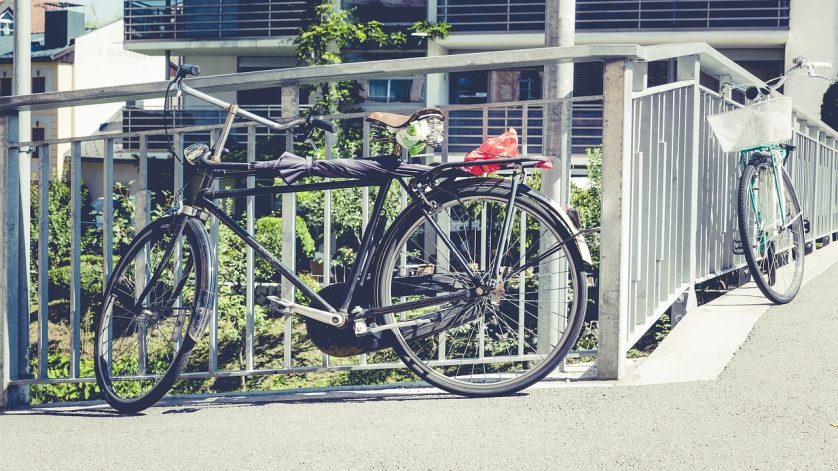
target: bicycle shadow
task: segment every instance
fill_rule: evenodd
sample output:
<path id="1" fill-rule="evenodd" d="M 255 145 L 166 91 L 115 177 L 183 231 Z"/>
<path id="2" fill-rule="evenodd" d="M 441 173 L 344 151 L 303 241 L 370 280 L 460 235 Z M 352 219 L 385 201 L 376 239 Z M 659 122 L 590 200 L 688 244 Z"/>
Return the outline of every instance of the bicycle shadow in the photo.
<path id="1" fill-rule="evenodd" d="M 190 414 L 218 408 L 235 408 L 258 407 L 277 405 L 339 404 L 391 402 L 441 401 L 449 400 L 482 400 L 486 398 L 470 398 L 430 389 L 426 392 L 413 392 L 389 391 L 385 392 L 365 391 L 292 392 L 279 392 L 259 395 L 243 393 L 234 395 L 186 397 L 170 396 L 143 412 L 131 414 L 124 414 L 113 409 L 104 402 L 47 405 L 16 409 L 0 412 L 0 416 L 36 416 L 114 419 L 132 419 L 151 415 Z M 528 396 L 525 391 L 503 397 L 513 397 Z"/>

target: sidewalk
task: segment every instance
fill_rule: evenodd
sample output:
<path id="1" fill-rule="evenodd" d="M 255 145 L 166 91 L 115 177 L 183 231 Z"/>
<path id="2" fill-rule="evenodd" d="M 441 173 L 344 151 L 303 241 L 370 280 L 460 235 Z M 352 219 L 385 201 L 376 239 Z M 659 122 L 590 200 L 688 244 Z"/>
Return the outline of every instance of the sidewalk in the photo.
<path id="1" fill-rule="evenodd" d="M 838 265 L 833 265 L 811 280 L 792 304 L 770 308 L 759 320 L 742 346 L 718 378 L 706 381 L 640 385 L 588 383 L 588 387 L 558 387 L 549 382 L 513 397 L 486 399 L 464 399 L 426 389 L 391 392 L 353 392 L 260 396 L 171 403 L 150 409 L 142 416 L 120 417 L 104 406 L 39 408 L 0 414 L 0 469 L 155 469 L 426 469 L 649 469 L 657 466 L 672 469 L 838 469 Z"/>

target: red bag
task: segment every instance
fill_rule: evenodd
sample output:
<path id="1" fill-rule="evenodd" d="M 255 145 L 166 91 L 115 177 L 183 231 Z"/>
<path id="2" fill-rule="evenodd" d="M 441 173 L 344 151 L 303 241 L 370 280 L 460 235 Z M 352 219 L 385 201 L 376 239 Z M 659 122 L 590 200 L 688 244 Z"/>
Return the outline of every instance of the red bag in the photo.
<path id="1" fill-rule="evenodd" d="M 464 161 L 468 162 L 482 160 L 489 160 L 507 158 L 516 158 L 519 156 L 518 149 L 518 135 L 514 128 L 508 128 L 510 129 L 497 137 L 490 137 L 476 149 L 466 154 Z M 479 176 L 497 171 L 501 168 L 501 164 L 487 164 L 464 167 L 465 170 L 477 176 Z M 552 168 L 552 164 L 549 160 L 539 164 L 538 167 L 545 168 Z"/>

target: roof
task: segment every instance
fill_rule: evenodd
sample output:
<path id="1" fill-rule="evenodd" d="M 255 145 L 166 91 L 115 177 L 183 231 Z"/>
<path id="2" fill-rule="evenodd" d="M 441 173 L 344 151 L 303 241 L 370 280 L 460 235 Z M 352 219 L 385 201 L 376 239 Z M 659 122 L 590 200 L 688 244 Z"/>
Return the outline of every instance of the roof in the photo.
<path id="1" fill-rule="evenodd" d="M 31 53 L 31 60 L 35 62 L 49 62 L 61 60 L 74 51 L 74 45 L 70 45 L 58 48 L 47 49 L 43 49 L 44 37 L 44 33 L 33 34 L 31 37 L 32 46 Z M 13 55 L 13 42 L 0 43 L 0 63 L 8 63 L 12 61 Z"/>

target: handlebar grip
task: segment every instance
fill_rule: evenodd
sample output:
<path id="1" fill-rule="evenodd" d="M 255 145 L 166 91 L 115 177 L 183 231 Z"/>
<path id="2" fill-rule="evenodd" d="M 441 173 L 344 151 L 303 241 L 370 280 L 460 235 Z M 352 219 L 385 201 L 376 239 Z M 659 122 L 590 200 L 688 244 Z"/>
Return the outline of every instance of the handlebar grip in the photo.
<path id="1" fill-rule="evenodd" d="M 829 70 L 832 69 L 832 64 L 828 62 L 810 62 L 809 65 L 815 69 L 825 70 Z"/>
<path id="2" fill-rule="evenodd" d="M 197 76 L 200 75 L 200 67 L 196 65 L 188 64 L 183 64 L 178 68 L 177 77 L 184 78 L 189 75 Z"/>
<path id="3" fill-rule="evenodd" d="M 337 130 L 337 126 L 327 121 L 314 118 L 312 121 L 312 126 L 318 129 L 331 133 L 335 133 Z"/>

